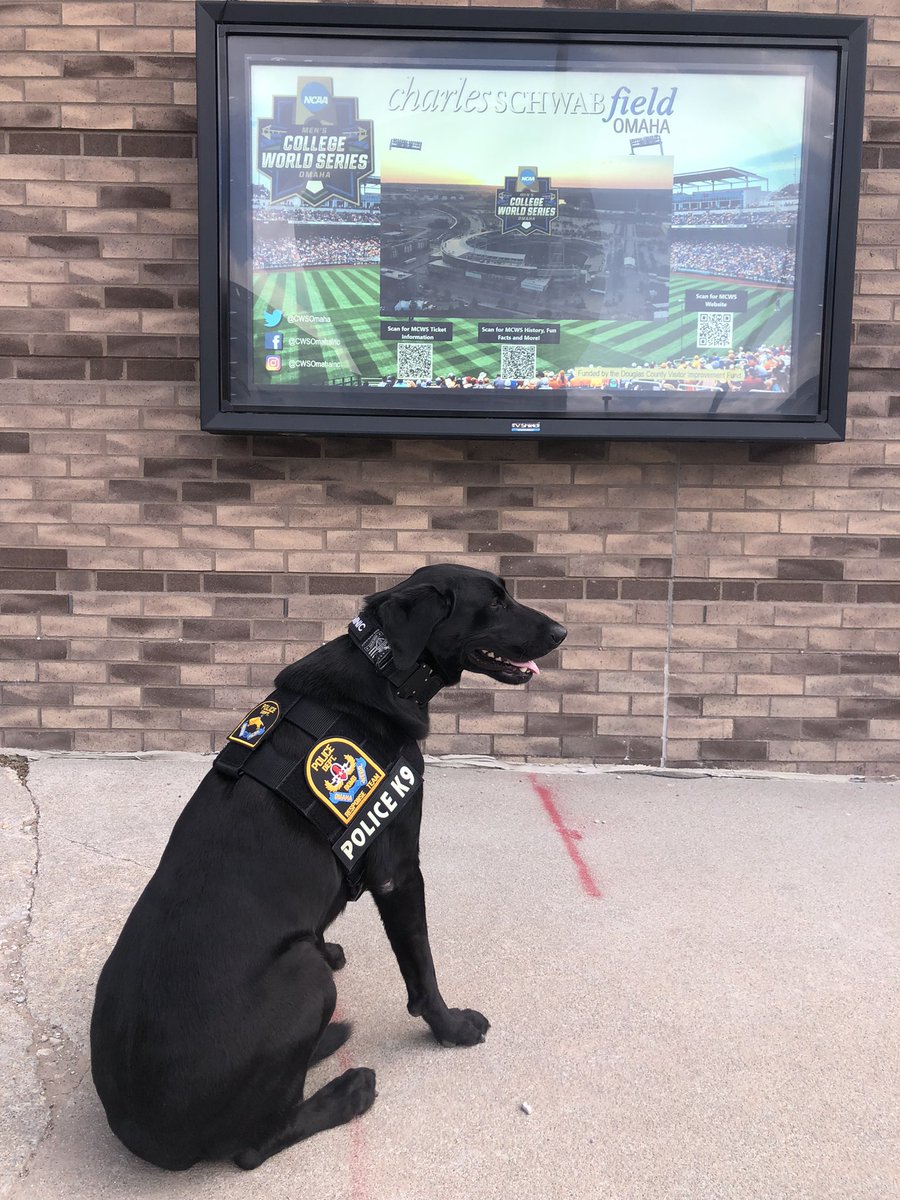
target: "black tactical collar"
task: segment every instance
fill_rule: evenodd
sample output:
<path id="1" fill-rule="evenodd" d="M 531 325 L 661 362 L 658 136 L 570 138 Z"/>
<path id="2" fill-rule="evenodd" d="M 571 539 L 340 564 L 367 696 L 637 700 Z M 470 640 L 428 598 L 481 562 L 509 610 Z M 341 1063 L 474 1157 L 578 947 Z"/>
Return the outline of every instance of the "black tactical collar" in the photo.
<path id="1" fill-rule="evenodd" d="M 424 662 L 417 662 L 410 670 L 400 670 L 395 666 L 391 645 L 383 630 L 370 618 L 360 614 L 348 624 L 348 632 L 353 642 L 370 660 L 378 673 L 389 680 L 400 698 L 413 700 L 423 708 L 448 682 L 439 672 Z"/>

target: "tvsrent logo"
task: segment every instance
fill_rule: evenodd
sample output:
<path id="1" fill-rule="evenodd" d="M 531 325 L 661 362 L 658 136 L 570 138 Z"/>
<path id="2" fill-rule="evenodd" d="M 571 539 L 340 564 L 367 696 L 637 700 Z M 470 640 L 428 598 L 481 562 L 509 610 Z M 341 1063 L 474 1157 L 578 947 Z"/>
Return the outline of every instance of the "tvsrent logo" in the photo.
<path id="1" fill-rule="evenodd" d="M 539 433 L 541 430 L 541 422 L 511 422 L 511 433 Z"/>
<path id="2" fill-rule="evenodd" d="M 303 88 L 300 98 L 302 105 L 312 112 L 319 112 L 326 108 L 331 101 L 331 97 L 327 89 L 323 84 L 313 82 L 308 84 Z"/>

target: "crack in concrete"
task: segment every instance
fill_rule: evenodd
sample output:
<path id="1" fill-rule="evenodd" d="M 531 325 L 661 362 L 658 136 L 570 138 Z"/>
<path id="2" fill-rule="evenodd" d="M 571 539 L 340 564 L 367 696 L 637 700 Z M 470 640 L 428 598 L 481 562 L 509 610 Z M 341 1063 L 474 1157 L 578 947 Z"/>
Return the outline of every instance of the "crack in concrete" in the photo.
<path id="1" fill-rule="evenodd" d="M 59 835 L 60 840 L 67 842 L 72 845 L 76 845 L 100 856 L 122 863 L 136 866 L 151 873 L 154 869 L 153 865 L 141 862 L 125 857 L 112 854 L 92 844 L 80 841 L 63 835 Z"/>
<path id="2" fill-rule="evenodd" d="M 31 836 L 33 847 L 33 861 L 27 887 L 27 903 L 24 915 L 10 930 L 4 945 L 5 972 L 15 1010 L 32 1035 L 28 1051 L 35 1061 L 35 1074 L 46 1111 L 44 1128 L 18 1172 L 18 1180 L 24 1179 L 40 1150 L 53 1131 L 56 1112 L 83 1080 L 89 1068 L 88 1057 L 60 1025 L 41 1019 L 33 1012 L 29 998 L 26 960 L 26 950 L 33 940 L 31 931 L 41 868 L 40 806 L 29 785 L 29 760 L 19 755 L 0 755 L 0 766 L 8 767 L 15 773 L 33 808 L 33 816 L 24 822 L 21 828 Z"/>

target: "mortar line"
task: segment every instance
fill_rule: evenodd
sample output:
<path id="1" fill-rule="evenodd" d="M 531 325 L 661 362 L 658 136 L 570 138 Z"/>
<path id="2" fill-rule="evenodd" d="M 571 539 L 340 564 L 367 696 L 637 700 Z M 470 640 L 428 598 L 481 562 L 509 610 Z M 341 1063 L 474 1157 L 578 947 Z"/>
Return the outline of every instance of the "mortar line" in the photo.
<path id="1" fill-rule="evenodd" d="M 673 510 L 670 564 L 670 573 L 667 592 L 667 636 L 663 672 L 663 708 L 661 734 L 661 745 L 660 768 L 667 768 L 667 749 L 669 718 L 670 674 L 670 660 L 672 644 L 674 596 L 674 583 L 676 574 L 677 552 L 677 525 L 678 499 L 680 488 L 680 457 L 676 459 L 673 492 Z"/>

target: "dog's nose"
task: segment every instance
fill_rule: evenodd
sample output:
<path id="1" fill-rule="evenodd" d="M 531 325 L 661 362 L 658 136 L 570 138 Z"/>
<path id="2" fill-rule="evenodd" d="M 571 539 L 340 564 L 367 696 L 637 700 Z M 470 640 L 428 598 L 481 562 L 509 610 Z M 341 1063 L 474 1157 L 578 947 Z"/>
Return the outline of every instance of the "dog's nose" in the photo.
<path id="1" fill-rule="evenodd" d="M 567 636 L 567 631 L 565 627 L 560 624 L 553 622 L 550 627 L 549 632 L 550 637 L 553 642 L 554 647 L 560 645 Z"/>

